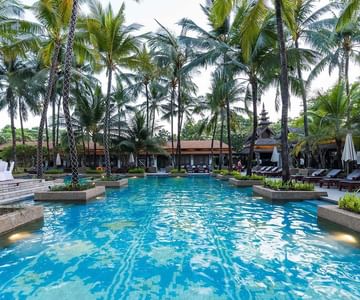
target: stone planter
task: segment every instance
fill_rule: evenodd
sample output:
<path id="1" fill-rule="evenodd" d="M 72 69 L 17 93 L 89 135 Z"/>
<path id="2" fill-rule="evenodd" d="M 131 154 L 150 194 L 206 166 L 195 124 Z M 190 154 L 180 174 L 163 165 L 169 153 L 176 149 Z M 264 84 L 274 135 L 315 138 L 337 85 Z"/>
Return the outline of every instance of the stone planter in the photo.
<path id="1" fill-rule="evenodd" d="M 54 201 L 71 202 L 86 202 L 104 194 L 105 194 L 105 186 L 99 186 L 87 190 L 81 191 L 54 191 L 36 192 L 34 195 L 34 201 L 43 201 L 50 202 Z"/>
<path id="2" fill-rule="evenodd" d="M 311 200 L 320 199 L 321 197 L 325 197 L 327 196 L 327 192 L 308 191 L 277 191 L 267 188 L 259 186 L 254 186 L 252 191 L 256 194 L 268 199 L 272 200 L 289 201 L 294 201 Z"/>
<path id="3" fill-rule="evenodd" d="M 0 235 L 6 233 L 26 224 L 39 220 L 43 219 L 43 206 L 27 206 L 25 207 L 14 208 L 6 207 L 0 207 L 0 211 L 2 209 L 10 210 L 7 213 L 0 215 Z"/>
<path id="4" fill-rule="evenodd" d="M 341 209 L 336 205 L 328 205 L 324 206 L 319 206 L 318 209 L 318 218 L 321 218 L 332 222 L 343 226 L 355 231 L 360 232 L 360 214 L 355 213 L 347 210 Z"/>
<path id="5" fill-rule="evenodd" d="M 139 178 L 143 178 L 147 175 L 144 173 L 138 173 L 130 174 L 132 173 L 127 173 L 126 176 L 127 178 L 131 178 L 135 177 Z"/>
<path id="6" fill-rule="evenodd" d="M 229 181 L 229 183 L 235 186 L 242 187 L 251 187 L 256 185 L 257 186 L 261 186 L 263 184 L 262 180 L 238 180 L 234 178 L 230 178 Z"/>
<path id="7" fill-rule="evenodd" d="M 119 179 L 121 180 L 111 181 L 96 181 L 95 184 L 97 187 L 101 186 L 111 188 L 118 188 L 123 187 L 128 185 L 128 179 Z"/>
<path id="8" fill-rule="evenodd" d="M 189 175 L 186 173 L 170 173 L 170 177 L 186 177 Z"/>
<path id="9" fill-rule="evenodd" d="M 234 178 L 230 175 L 224 175 L 218 174 L 216 177 L 216 179 L 223 180 L 221 181 L 226 181 L 230 179 L 230 178 Z"/>

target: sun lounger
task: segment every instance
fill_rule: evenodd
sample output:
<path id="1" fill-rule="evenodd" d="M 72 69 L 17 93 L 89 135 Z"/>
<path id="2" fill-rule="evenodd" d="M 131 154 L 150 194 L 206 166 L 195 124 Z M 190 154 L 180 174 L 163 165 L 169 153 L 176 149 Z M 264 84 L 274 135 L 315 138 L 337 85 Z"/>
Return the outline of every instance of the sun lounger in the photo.
<path id="1" fill-rule="evenodd" d="M 269 171 L 262 172 L 262 175 L 267 176 L 271 176 L 280 168 L 276 167 L 271 168 Z"/>
<path id="2" fill-rule="evenodd" d="M 353 192 L 355 190 L 359 190 L 360 188 L 360 181 L 356 180 L 343 180 L 338 183 L 339 188 L 340 192 L 342 189 L 346 189 L 350 192 Z"/>
<path id="3" fill-rule="evenodd" d="M 325 177 L 321 176 L 311 176 L 303 177 L 302 182 L 305 183 L 305 182 L 312 183 L 319 183 L 323 180 L 332 179 L 336 178 L 342 171 L 341 169 L 333 169 L 327 173 Z"/>
<path id="4" fill-rule="evenodd" d="M 265 166 L 267 167 L 263 167 L 265 168 L 260 170 L 256 172 L 254 173 L 258 175 L 263 175 L 263 173 L 270 171 L 272 168 L 272 166 Z"/>
<path id="5" fill-rule="evenodd" d="M 329 188 L 332 186 L 340 187 L 339 186 L 340 181 L 358 181 L 356 180 L 360 179 L 360 169 L 356 169 L 358 170 L 355 170 L 351 173 L 344 179 L 338 178 L 327 178 L 320 181 L 320 187 L 324 186 L 322 185 L 327 185 L 328 189 Z M 345 182 L 344 185 L 341 187 L 345 187 Z"/>

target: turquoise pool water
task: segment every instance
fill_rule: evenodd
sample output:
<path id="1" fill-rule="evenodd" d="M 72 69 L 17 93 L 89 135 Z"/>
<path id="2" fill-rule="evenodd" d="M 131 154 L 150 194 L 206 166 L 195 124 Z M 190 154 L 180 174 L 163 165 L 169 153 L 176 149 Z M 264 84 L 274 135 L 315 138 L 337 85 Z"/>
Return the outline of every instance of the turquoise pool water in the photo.
<path id="1" fill-rule="evenodd" d="M 254 198 L 250 189 L 234 188 L 211 178 L 150 178 L 130 180 L 128 188 L 108 191 L 105 199 L 99 199 L 87 205 L 46 204 L 44 227 L 35 227 L 7 236 L 0 241 L 0 299 L 212 299 L 360 299 L 360 251 L 356 236 L 317 223 L 316 212 L 316 202 L 290 203 L 282 205 L 274 205 L 258 198 Z"/>

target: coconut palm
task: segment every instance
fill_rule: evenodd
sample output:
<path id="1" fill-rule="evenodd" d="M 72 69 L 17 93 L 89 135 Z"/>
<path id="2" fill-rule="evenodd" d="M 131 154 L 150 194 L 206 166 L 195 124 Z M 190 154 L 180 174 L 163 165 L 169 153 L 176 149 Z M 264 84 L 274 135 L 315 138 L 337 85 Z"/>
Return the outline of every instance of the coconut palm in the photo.
<path id="1" fill-rule="evenodd" d="M 286 42 L 284 30 L 284 21 L 292 33 L 294 30 L 294 8 L 290 2 L 282 0 L 273 0 L 276 21 L 277 35 L 279 47 L 280 71 L 280 81 L 282 105 L 281 130 L 281 137 L 282 149 L 281 154 L 283 170 L 282 177 L 284 181 L 290 180 L 289 161 L 288 128 L 288 114 L 290 94 L 289 93 L 289 89 L 288 66 L 286 52 Z M 242 20 L 243 32 L 244 33 L 242 39 L 244 56 L 248 57 L 251 48 L 259 30 L 266 19 L 268 11 L 274 8 L 267 6 L 267 3 L 263 0 L 255 2 L 249 1 L 248 3 L 251 8 L 246 18 Z M 239 1 L 228 1 L 214 0 L 212 10 L 212 17 L 216 26 L 221 26 L 226 18 Z"/>
<path id="2" fill-rule="evenodd" d="M 73 47 L 76 27 L 78 8 L 78 0 L 73 0 L 70 21 L 68 37 L 66 48 L 64 68 L 64 75 L 63 98 L 63 108 L 65 120 L 68 139 L 69 149 L 69 153 L 71 168 L 72 170 L 71 183 L 73 187 L 77 186 L 79 182 L 78 177 L 78 158 L 77 154 L 76 143 L 73 129 L 71 121 L 71 117 L 69 107 L 70 85 L 71 75 L 71 71 L 73 55 Z"/>
<path id="3" fill-rule="evenodd" d="M 124 151 L 134 153 L 136 166 L 138 161 L 138 157 L 141 152 L 158 153 L 162 153 L 164 152 L 160 144 L 158 144 L 156 139 L 152 137 L 146 126 L 146 118 L 144 114 L 138 111 L 134 115 L 130 123 L 124 131 L 123 140 L 120 144 L 120 146 Z"/>
<path id="4" fill-rule="evenodd" d="M 188 100 L 192 98 L 191 94 L 194 89 L 194 85 L 190 86 L 190 82 L 188 81 L 186 69 L 186 64 L 189 63 L 191 50 L 189 47 L 180 42 L 180 38 L 176 36 L 158 22 L 161 30 L 156 34 L 154 38 L 150 40 L 150 44 L 154 50 L 156 57 L 156 59 L 160 67 L 165 67 L 166 71 L 167 79 L 171 86 L 170 87 L 171 94 L 170 99 L 170 115 L 172 121 L 174 112 L 173 110 L 175 97 L 177 97 L 178 118 L 177 123 L 177 167 L 180 172 L 181 166 L 181 129 L 185 110 L 184 109 L 186 104 L 183 98 L 186 94 Z M 173 124 L 172 126 L 172 134 L 173 132 Z M 172 146 L 173 144 L 173 138 L 172 140 Z"/>
<path id="5" fill-rule="evenodd" d="M 133 61 L 133 56 L 137 49 L 137 44 L 136 40 L 131 34 L 138 26 L 125 26 L 124 5 L 121 6 L 118 12 L 114 12 L 110 4 L 104 9 L 99 1 L 94 0 L 89 3 L 90 14 L 85 21 L 86 27 L 89 33 L 90 40 L 99 56 L 101 65 L 105 68 L 108 79 L 106 101 L 106 112 L 105 119 L 104 142 L 106 173 L 107 177 L 111 176 L 111 172 L 109 144 L 110 110 L 110 104 L 112 89 L 112 82 L 113 72 L 120 67 L 129 67 Z"/>

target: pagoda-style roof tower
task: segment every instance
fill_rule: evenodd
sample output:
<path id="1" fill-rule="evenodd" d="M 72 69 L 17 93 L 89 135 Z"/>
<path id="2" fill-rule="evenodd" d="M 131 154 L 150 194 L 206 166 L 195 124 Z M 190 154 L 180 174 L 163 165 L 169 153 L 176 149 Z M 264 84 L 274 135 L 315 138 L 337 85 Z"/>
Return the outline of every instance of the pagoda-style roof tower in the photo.
<path id="1" fill-rule="evenodd" d="M 260 112 L 259 128 L 260 126 L 262 128 L 267 127 L 272 124 L 269 120 L 268 113 L 265 109 L 265 106 L 263 102 L 263 107 L 261 113 Z"/>

